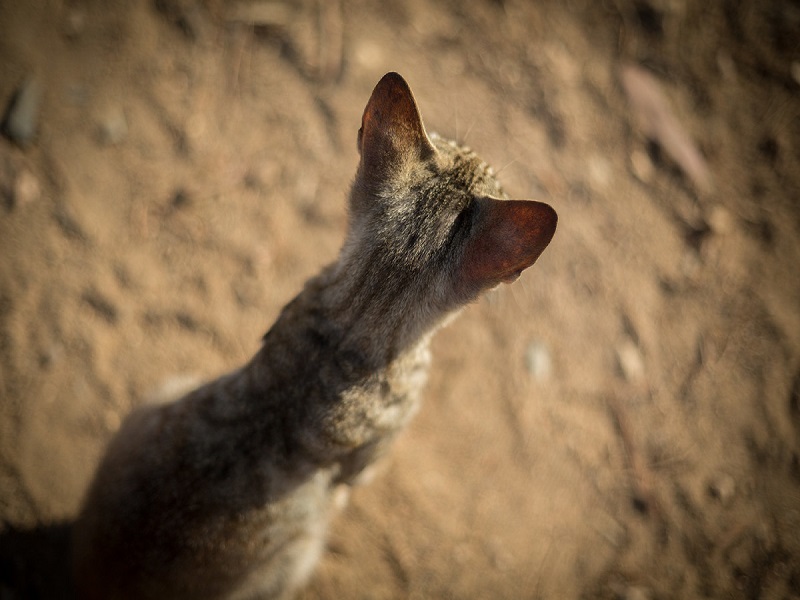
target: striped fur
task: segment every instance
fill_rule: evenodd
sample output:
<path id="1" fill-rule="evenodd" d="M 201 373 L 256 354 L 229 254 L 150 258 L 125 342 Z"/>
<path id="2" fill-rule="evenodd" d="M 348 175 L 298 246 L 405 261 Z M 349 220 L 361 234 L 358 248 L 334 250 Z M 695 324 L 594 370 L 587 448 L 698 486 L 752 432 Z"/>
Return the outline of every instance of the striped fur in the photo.
<path id="1" fill-rule="evenodd" d="M 130 416 L 110 444 L 89 491 L 75 530 L 75 572 L 80 598 L 92 599 L 284 598 L 292 595 L 308 578 L 323 549 L 326 529 L 335 509 L 336 489 L 356 483 L 366 468 L 379 458 L 417 410 L 430 359 L 428 344 L 434 331 L 480 292 L 530 265 L 553 235 L 556 214 L 540 203 L 519 203 L 511 213 L 536 230 L 533 234 L 506 220 L 504 196 L 489 167 L 472 152 L 435 136 L 427 137 L 408 85 L 395 73 L 380 81 L 368 104 L 359 134 L 361 161 L 351 193 L 348 234 L 339 258 L 306 284 L 265 335 L 260 351 L 242 368 L 193 391 L 175 402 L 143 407 Z M 500 223 L 505 238 L 495 245 L 485 223 Z M 513 243 L 504 256 L 494 256 L 507 236 Z"/>

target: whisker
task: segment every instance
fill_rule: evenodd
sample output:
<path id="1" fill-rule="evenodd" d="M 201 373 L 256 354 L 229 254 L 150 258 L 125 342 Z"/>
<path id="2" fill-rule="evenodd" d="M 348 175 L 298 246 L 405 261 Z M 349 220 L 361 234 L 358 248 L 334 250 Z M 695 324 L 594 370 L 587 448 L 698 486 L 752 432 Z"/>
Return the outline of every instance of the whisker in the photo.
<path id="1" fill-rule="evenodd" d="M 456 102 L 452 104 L 456 105 L 455 106 L 455 137 L 457 140 L 460 139 L 459 134 L 459 117 L 458 110 L 459 106 L 457 102 Z"/>
<path id="2" fill-rule="evenodd" d="M 513 159 L 498 169 L 495 170 L 495 175 L 498 175 L 507 168 L 514 164 L 518 162 L 517 159 Z"/>
<path id="3" fill-rule="evenodd" d="M 482 117 L 484 113 L 488 110 L 488 106 L 484 106 L 472 120 L 464 135 L 463 139 L 459 138 L 462 142 L 466 143 L 469 136 L 473 128 L 477 123 L 480 117 Z"/>

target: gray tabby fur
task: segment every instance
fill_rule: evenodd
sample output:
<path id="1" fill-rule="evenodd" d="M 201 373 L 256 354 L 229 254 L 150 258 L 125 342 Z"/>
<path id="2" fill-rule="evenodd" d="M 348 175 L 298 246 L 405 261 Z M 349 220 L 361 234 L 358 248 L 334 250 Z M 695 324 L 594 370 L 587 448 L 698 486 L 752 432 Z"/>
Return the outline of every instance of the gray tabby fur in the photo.
<path id="1" fill-rule="evenodd" d="M 171 403 L 144 407 L 130 415 L 110 444 L 90 488 L 74 531 L 74 570 L 79 596 L 88 599 L 237 599 L 289 597 L 307 581 L 324 548 L 325 532 L 335 510 L 337 491 L 355 484 L 366 468 L 379 458 L 417 410 L 430 361 L 429 340 L 437 328 L 485 289 L 512 279 L 537 258 L 555 232 L 556 216 L 550 207 L 536 202 L 507 202 L 490 168 L 471 151 L 426 133 L 409 88 L 400 75 L 389 73 L 378 83 L 365 112 L 358 138 L 361 160 L 350 196 L 348 233 L 339 258 L 306 284 L 303 290 L 285 307 L 251 362 Z"/>

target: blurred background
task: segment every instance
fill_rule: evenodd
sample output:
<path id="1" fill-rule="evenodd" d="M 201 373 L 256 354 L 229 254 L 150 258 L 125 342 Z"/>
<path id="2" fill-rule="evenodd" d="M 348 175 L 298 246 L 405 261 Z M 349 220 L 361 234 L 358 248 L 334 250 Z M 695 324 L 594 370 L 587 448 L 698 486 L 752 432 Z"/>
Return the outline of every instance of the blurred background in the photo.
<path id="1" fill-rule="evenodd" d="M 411 83 L 428 129 L 467 144 L 494 166 L 511 197 L 544 200 L 559 211 L 559 230 L 544 256 L 512 286 L 503 286 L 474 304 L 434 339 L 434 367 L 422 411 L 398 442 L 381 477 L 356 493 L 330 533 L 329 549 L 304 598 L 800 598 L 800 5 L 795 1 L 584 0 L 546 1 L 186 0 L 0 0 L 0 361 L 0 598 L 68 598 L 68 529 L 102 449 L 128 411 L 176 375 L 216 376 L 248 359 L 280 309 L 321 266 L 335 259 L 346 225 L 346 195 L 357 165 L 356 134 L 369 93 L 385 71 L 397 70 Z"/>

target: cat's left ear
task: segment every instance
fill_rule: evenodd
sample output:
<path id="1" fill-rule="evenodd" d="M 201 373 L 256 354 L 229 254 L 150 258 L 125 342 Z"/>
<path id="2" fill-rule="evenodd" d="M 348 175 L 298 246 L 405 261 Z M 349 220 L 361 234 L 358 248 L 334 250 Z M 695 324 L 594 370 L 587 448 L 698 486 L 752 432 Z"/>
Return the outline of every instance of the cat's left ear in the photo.
<path id="1" fill-rule="evenodd" d="M 426 133 L 419 111 L 410 88 L 404 79 L 397 73 L 389 72 L 380 80 L 373 91 L 363 114 L 361 127 L 358 133 L 358 149 L 361 155 L 361 163 L 366 172 L 385 174 L 409 159 L 426 159 L 436 152 Z"/>

